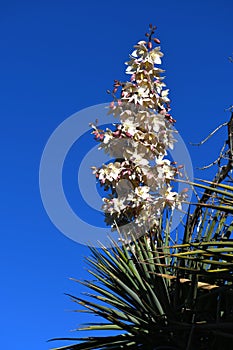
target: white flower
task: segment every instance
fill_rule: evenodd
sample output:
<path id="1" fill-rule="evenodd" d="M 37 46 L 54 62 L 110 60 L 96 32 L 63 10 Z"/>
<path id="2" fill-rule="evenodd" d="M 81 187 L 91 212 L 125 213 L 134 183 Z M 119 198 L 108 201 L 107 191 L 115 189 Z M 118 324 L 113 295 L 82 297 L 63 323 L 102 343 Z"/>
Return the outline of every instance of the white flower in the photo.
<path id="1" fill-rule="evenodd" d="M 99 180 L 105 183 L 106 180 L 110 181 L 110 182 L 117 179 L 121 170 L 121 164 L 118 162 L 114 162 L 116 163 L 110 163 L 107 165 L 105 165 L 105 163 L 99 171 Z"/>
<path id="2" fill-rule="evenodd" d="M 169 92 L 169 89 L 165 89 L 167 90 L 162 90 L 161 92 L 161 96 L 163 100 L 164 103 L 170 102 L 170 99 L 167 97 Z"/>
<path id="3" fill-rule="evenodd" d="M 125 203 L 125 198 L 115 198 L 111 201 L 113 201 L 113 208 L 114 212 L 116 212 L 120 214 L 121 214 L 122 210 L 124 210 L 126 206 Z"/>
<path id="4" fill-rule="evenodd" d="M 142 153 L 138 152 L 137 148 L 133 148 L 132 150 L 130 149 L 126 149 L 124 153 L 125 156 L 128 157 L 131 162 L 132 160 L 132 163 L 138 166 L 147 166 L 149 163 L 148 159 L 146 159 L 145 153 Z M 144 149 L 146 149 L 145 146 Z"/>
<path id="5" fill-rule="evenodd" d="M 163 57 L 163 53 L 160 51 L 160 47 L 158 47 L 152 50 L 148 53 L 148 58 L 152 60 L 153 64 L 161 64 L 161 57 Z"/>
<path id="6" fill-rule="evenodd" d="M 166 179 L 173 179 L 175 175 L 176 172 L 174 168 L 170 165 L 170 161 L 166 159 L 162 159 L 162 157 L 159 157 L 156 161 L 157 165 L 157 169 L 158 177 Z"/>
<path id="7" fill-rule="evenodd" d="M 103 141 L 104 144 L 108 144 L 111 139 L 113 138 L 112 134 L 108 133 L 105 133 Z"/>
<path id="8" fill-rule="evenodd" d="M 150 198 L 149 192 L 150 188 L 147 186 L 139 186 L 141 187 L 136 187 L 135 190 L 136 195 L 146 200 Z"/>
<path id="9" fill-rule="evenodd" d="M 168 205 L 172 208 L 170 209 L 175 209 L 176 207 L 180 207 L 180 202 L 179 197 L 177 192 L 172 192 L 172 190 L 171 186 L 164 186 L 159 192 L 160 197 L 158 199 L 157 203 L 164 206 Z"/>
<path id="10" fill-rule="evenodd" d="M 133 118 L 129 119 L 128 119 L 124 122 L 123 126 L 123 130 L 132 136 L 137 132 L 136 126 L 137 127 L 134 122 Z"/>
<path id="11" fill-rule="evenodd" d="M 148 97 L 149 93 L 149 89 L 147 85 L 141 85 L 138 89 L 137 91 L 138 95 L 142 97 L 142 98 L 147 97 Z"/>

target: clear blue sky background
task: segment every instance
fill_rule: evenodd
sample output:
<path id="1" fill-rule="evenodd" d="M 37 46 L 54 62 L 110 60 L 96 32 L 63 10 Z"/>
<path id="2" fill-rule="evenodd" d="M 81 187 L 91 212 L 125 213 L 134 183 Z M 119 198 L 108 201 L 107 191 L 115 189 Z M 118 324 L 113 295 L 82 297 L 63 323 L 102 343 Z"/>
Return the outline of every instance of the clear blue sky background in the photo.
<path id="1" fill-rule="evenodd" d="M 200 140 L 219 124 L 227 120 L 230 116 L 223 110 L 233 103 L 232 87 L 233 64 L 227 60 L 233 51 L 233 4 L 231 0 L 151 1 L 81 1 L 67 0 L 15 1 L 0 1 L 0 97 L 1 134 L 0 138 L 1 162 L 1 259 L 0 268 L 1 290 L 0 343 L 3 350 L 45 350 L 51 347 L 45 340 L 59 336 L 71 336 L 69 330 L 88 320 L 87 316 L 69 312 L 75 307 L 62 293 L 66 292 L 80 295 L 82 288 L 70 281 L 67 277 L 88 278 L 84 269 L 83 256 L 88 254 L 87 248 L 68 239 L 56 229 L 50 221 L 41 202 L 38 183 L 38 173 L 40 158 L 47 140 L 55 128 L 70 115 L 85 107 L 109 101 L 105 91 L 112 86 L 113 79 L 124 79 L 124 64 L 135 42 L 143 38 L 150 22 L 158 26 L 158 36 L 162 42 L 162 48 L 165 55 L 163 66 L 166 70 L 166 82 L 171 91 L 173 115 L 177 122 L 176 126 L 186 143 Z M 223 131 L 200 150 L 189 147 L 194 167 L 213 161 L 225 136 Z M 208 173 L 201 173 L 197 176 L 207 177 Z"/>

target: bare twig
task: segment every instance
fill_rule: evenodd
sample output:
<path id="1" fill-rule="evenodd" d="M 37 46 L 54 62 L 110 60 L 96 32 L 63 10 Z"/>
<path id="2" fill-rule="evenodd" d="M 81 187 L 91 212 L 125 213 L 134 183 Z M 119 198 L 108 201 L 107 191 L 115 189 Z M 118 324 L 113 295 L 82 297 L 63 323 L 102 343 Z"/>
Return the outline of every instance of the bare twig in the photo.
<path id="1" fill-rule="evenodd" d="M 225 141 L 223 146 L 220 152 L 220 154 L 218 158 L 213 162 L 208 165 L 201 167 L 196 168 L 199 170 L 204 170 L 210 168 L 210 167 L 216 165 L 214 164 L 218 164 L 220 167 L 220 163 L 221 159 L 226 159 L 226 157 L 224 157 L 223 152 L 226 146 L 226 141 Z"/>
<path id="2" fill-rule="evenodd" d="M 225 122 L 220 125 L 205 138 L 205 139 L 198 143 L 194 143 L 190 142 L 190 144 L 194 146 L 198 146 L 202 145 L 207 141 L 220 129 L 224 126 L 225 126 L 229 123 L 227 122 Z"/>
<path id="3" fill-rule="evenodd" d="M 224 111 L 227 112 L 225 111 L 233 112 L 233 105 L 229 106 L 231 107 L 225 109 Z"/>
<path id="4" fill-rule="evenodd" d="M 212 185 L 206 190 L 204 192 L 199 202 L 200 204 L 196 206 L 194 212 L 190 218 L 189 223 L 189 232 L 190 238 L 189 236 L 190 239 L 194 231 L 195 227 L 198 223 L 199 219 L 202 214 L 202 205 L 207 202 L 210 197 L 214 191 L 215 188 L 217 184 L 221 183 L 228 175 L 229 177 L 229 173 L 233 168 L 233 105 L 232 107 L 231 118 L 227 124 L 225 123 L 227 125 L 228 133 L 228 137 L 226 143 L 228 147 L 228 151 L 227 151 L 229 158 L 227 165 L 221 167 L 216 175 L 213 180 L 213 185 Z M 220 128 L 218 127 L 215 131 L 216 133 L 216 130 Z"/>

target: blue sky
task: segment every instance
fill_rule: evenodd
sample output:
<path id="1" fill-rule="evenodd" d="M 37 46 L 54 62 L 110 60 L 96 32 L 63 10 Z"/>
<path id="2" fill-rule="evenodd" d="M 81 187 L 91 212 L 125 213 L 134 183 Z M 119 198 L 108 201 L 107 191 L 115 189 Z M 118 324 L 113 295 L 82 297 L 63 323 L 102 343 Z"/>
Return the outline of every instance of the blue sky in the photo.
<path id="1" fill-rule="evenodd" d="M 190 151 L 194 168 L 214 160 L 225 136 L 224 129 L 206 145 L 199 149 L 188 146 L 189 141 L 198 141 L 230 116 L 223 110 L 233 104 L 232 90 L 233 64 L 227 59 L 233 53 L 233 23 L 232 18 L 233 4 L 231 0 L 213 1 L 206 0 L 186 1 L 118 1 L 113 3 L 105 1 L 30 1 L 0 1 L 0 62 L 1 167 L 1 265 L 1 347 L 6 350 L 15 349 L 45 350 L 62 343 L 47 344 L 46 340 L 53 337 L 73 336 L 69 331 L 88 321 L 87 316 L 69 312 L 76 307 L 64 296 L 64 292 L 80 295 L 82 288 L 67 278 L 74 277 L 81 279 L 88 277 L 82 258 L 88 254 L 88 249 L 64 236 L 50 221 L 44 209 L 40 196 L 38 181 L 40 159 L 46 142 L 57 126 L 72 114 L 84 108 L 110 100 L 105 90 L 111 88 L 114 79 L 125 80 L 124 65 L 134 44 L 143 38 L 149 23 L 157 24 L 164 54 L 163 66 L 166 70 L 166 81 L 172 101 L 173 116 L 177 121 L 176 126 Z M 71 166 L 69 177 L 75 194 L 75 170 Z M 211 177 L 211 171 L 195 173 L 200 177 Z M 87 122 L 93 121 L 93 115 Z"/>

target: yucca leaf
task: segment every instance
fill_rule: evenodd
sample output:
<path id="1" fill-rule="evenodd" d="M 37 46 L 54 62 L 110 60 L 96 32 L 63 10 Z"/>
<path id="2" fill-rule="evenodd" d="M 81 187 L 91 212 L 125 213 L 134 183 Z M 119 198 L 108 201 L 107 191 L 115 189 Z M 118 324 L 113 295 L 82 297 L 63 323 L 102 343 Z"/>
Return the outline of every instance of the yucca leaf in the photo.
<path id="1" fill-rule="evenodd" d="M 210 186 L 215 185 L 218 187 L 223 188 L 225 189 L 233 192 L 233 186 L 227 185 L 228 184 L 217 183 L 217 184 L 212 181 L 210 181 L 202 179 L 196 178 L 196 180 L 210 185 Z"/>
<path id="2" fill-rule="evenodd" d="M 84 350 L 99 349 L 103 349 L 107 346 L 111 346 L 112 349 L 120 349 L 120 347 L 130 343 L 133 347 L 136 344 L 137 340 L 136 338 L 133 342 L 132 335 L 126 334 L 119 334 L 121 335 L 113 336 L 99 337 L 67 338 L 55 338 L 50 340 L 79 341 L 85 342 L 83 343 L 71 345 L 60 348 L 55 348 L 52 350 L 62 350 L 60 349 L 69 350 Z"/>
<path id="3" fill-rule="evenodd" d="M 194 242 L 186 244 L 177 244 L 172 246 L 172 248 L 187 248 L 194 247 L 217 246 L 231 246 L 233 252 L 233 241 L 225 240 L 227 241 L 217 241 L 211 240 L 213 241 Z"/>
<path id="4" fill-rule="evenodd" d="M 201 184 L 189 181 L 182 180 L 178 179 L 175 180 L 175 181 L 189 184 L 190 185 L 201 188 L 206 190 L 210 190 L 210 189 L 214 192 L 218 194 L 220 194 L 227 197 L 233 198 L 233 193 L 231 193 L 231 192 L 218 189 L 218 187 L 220 187 L 226 189 L 226 190 L 229 189 L 232 191 L 233 191 L 233 187 L 227 188 L 229 186 L 221 184 L 217 184 L 213 182 L 206 182 L 211 185 L 209 186 L 208 186 Z M 200 204 L 202 203 L 198 203 L 198 205 Z M 203 182 L 205 182 L 204 180 Z"/>
<path id="5" fill-rule="evenodd" d="M 87 325 L 89 326 L 84 326 L 77 329 L 80 330 L 88 330 L 86 331 L 91 330 L 122 330 L 122 328 L 115 324 L 98 323 L 94 324 L 96 323 L 91 323 L 89 324 Z"/>

